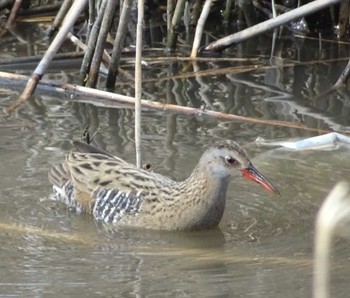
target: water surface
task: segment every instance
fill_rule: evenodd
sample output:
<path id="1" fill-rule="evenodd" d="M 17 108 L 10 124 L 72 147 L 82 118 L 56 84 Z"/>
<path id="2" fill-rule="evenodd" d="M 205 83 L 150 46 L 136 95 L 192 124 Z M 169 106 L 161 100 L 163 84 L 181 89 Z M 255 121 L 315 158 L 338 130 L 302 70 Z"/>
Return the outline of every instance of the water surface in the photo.
<path id="1" fill-rule="evenodd" d="M 349 147 L 345 146 L 329 151 L 315 151 L 294 152 L 258 147 L 253 143 L 258 136 L 272 141 L 318 135 L 316 131 L 191 116 L 147 110 L 143 111 L 143 162 L 150 162 L 156 171 L 179 180 L 186 178 L 194 167 L 205 147 L 216 139 L 235 139 L 248 150 L 256 167 L 275 184 L 281 193 L 281 197 L 274 197 L 257 185 L 239 178 L 231 183 L 227 197 L 227 206 L 221 225 L 215 230 L 191 233 L 150 231 L 107 227 L 86 216 L 74 214 L 58 203 L 49 200 L 51 187 L 47 179 L 49 165 L 61 160 L 71 149 L 71 140 L 80 137 L 87 124 L 93 130 L 102 126 L 95 140 L 99 146 L 131 162 L 135 160 L 134 153 L 133 110 L 120 108 L 96 108 L 39 88 L 35 97 L 0 123 L 0 231 L 1 245 L 0 296 L 53 296 L 178 297 L 311 297 L 314 220 L 320 204 L 337 181 L 350 179 Z M 216 75 L 169 78 L 186 68 L 185 62 L 164 63 L 145 70 L 144 98 L 259 118 L 284 120 L 303 124 L 313 129 L 336 130 L 345 133 L 350 131 L 348 103 L 341 93 L 334 93 L 318 99 L 314 97 L 333 84 L 345 63 L 310 63 L 321 56 L 326 60 L 333 55 L 337 45 L 328 43 L 319 53 L 318 42 L 304 41 L 297 54 L 287 40 L 279 43 L 282 52 L 272 61 L 260 60 L 261 66 L 273 65 L 262 70 L 239 74 L 231 72 Z M 349 289 L 347 277 L 350 273 L 346 262 L 350 256 L 347 240 L 337 239 L 334 245 L 331 271 L 332 297 L 346 297 Z M 2 80 L 1 85 L 1 107 L 11 104 L 24 87 Z M 245 55 L 269 55 L 268 41 L 260 42 L 258 49 L 245 44 Z M 238 66 L 232 62 L 200 64 L 201 69 Z M 119 92 L 132 93 L 133 85 L 121 81 Z M 286 58 L 299 63 L 291 67 L 276 66 L 277 62 L 286 63 Z M 68 81 L 73 83 L 77 72 L 65 70 Z"/>

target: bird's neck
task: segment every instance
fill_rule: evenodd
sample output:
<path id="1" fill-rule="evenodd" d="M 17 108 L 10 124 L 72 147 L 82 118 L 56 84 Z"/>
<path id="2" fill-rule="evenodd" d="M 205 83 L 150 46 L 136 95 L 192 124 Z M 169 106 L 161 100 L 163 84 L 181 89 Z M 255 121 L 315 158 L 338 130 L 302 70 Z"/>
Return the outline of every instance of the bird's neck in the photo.
<path id="1" fill-rule="evenodd" d="M 181 190 L 181 194 L 178 199 L 181 200 L 181 208 L 183 208 L 184 222 L 187 213 L 193 213 L 187 217 L 192 219 L 197 222 L 191 224 L 192 226 L 196 225 L 209 228 L 217 226 L 221 219 L 224 211 L 226 198 L 226 193 L 229 182 L 229 179 L 224 179 L 214 176 L 204 167 L 198 165 L 188 179 L 178 184 Z"/>

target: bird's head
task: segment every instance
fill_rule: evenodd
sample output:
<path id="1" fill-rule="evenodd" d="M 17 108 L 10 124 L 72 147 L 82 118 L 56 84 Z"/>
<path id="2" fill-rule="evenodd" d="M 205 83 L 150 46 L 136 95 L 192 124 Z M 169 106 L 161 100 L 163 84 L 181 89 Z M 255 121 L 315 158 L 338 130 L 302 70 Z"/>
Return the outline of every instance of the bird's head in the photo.
<path id="1" fill-rule="evenodd" d="M 248 157 L 246 151 L 235 142 L 230 140 L 216 142 L 208 149 L 203 153 L 200 163 L 209 169 L 209 170 L 214 177 L 221 179 L 229 180 L 234 177 L 241 176 L 249 180 L 256 182 L 269 191 L 279 195 L 279 191 L 254 167 Z"/>

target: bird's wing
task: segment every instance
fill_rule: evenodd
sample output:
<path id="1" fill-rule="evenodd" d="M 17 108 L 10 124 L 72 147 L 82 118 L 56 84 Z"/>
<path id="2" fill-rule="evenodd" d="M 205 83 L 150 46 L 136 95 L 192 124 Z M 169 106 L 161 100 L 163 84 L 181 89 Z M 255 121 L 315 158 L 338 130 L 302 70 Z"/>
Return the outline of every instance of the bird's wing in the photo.
<path id="1" fill-rule="evenodd" d="M 51 183 L 55 186 L 59 188 L 61 188 L 69 181 L 70 177 L 69 170 L 66 163 L 65 162 L 61 162 L 57 164 L 50 167 L 48 174 L 48 178 Z"/>
<path id="2" fill-rule="evenodd" d="M 103 155 L 109 158 L 110 159 L 114 159 L 122 163 L 126 163 L 125 161 L 118 157 L 113 155 L 110 153 L 104 150 L 93 146 L 84 142 L 76 140 L 74 140 L 73 143 L 74 146 L 78 152 L 83 153 L 93 153 Z"/>
<path id="3" fill-rule="evenodd" d="M 130 180 L 130 176 L 135 169 L 133 165 L 128 163 L 121 159 L 97 153 L 84 153 L 72 152 L 67 155 L 65 162 L 69 171 L 70 177 L 73 183 L 74 187 L 91 195 L 97 188 L 116 189 L 126 192 L 133 190 L 133 186 L 128 184 L 128 180 Z"/>
<path id="4" fill-rule="evenodd" d="M 54 196 L 65 203 L 70 207 L 80 211 L 92 213 L 95 218 L 108 222 L 116 222 L 127 215 L 131 216 L 140 212 L 145 213 L 149 213 L 153 206 L 163 199 L 162 192 L 166 196 L 172 192 L 170 191 L 174 181 L 161 175 L 143 170 L 117 157 L 98 152 L 88 153 L 80 151 L 91 151 L 90 148 L 84 148 L 90 150 L 82 150 L 68 154 L 64 162 L 58 164 L 52 167 L 49 172 L 49 179 L 54 185 Z"/>
<path id="5" fill-rule="evenodd" d="M 77 140 L 73 140 L 73 145 L 78 152 L 85 153 L 97 153 L 105 155 L 113 158 L 114 156 L 110 153 L 104 150 L 91 145 L 85 142 L 84 142 Z"/>
<path id="6" fill-rule="evenodd" d="M 86 197 L 91 198 L 90 205 L 93 212 L 96 217 L 105 217 L 107 213 L 111 215 L 119 213 L 125 213 L 132 214 L 139 210 L 146 201 L 153 204 L 157 201 L 162 200 L 162 190 L 169 190 L 174 182 L 170 179 L 155 173 L 151 173 L 141 169 L 118 158 L 108 156 L 96 153 L 84 153 L 72 152 L 67 157 L 65 161 L 66 166 L 69 171 L 69 176 L 75 191 L 76 200 L 83 206 L 87 206 Z"/>

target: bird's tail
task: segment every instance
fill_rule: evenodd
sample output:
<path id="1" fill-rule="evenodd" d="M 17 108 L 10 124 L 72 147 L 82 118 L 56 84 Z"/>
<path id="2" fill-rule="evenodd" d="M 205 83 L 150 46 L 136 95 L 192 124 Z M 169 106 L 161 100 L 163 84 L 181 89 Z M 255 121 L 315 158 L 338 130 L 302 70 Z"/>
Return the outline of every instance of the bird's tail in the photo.
<path id="1" fill-rule="evenodd" d="M 62 162 L 55 165 L 51 166 L 50 170 L 49 168 L 48 177 L 49 181 L 55 186 L 59 188 L 62 188 L 70 178 L 70 176 L 69 171 L 67 167 L 66 162 Z"/>
<path id="2" fill-rule="evenodd" d="M 75 192 L 74 187 L 70 179 L 70 174 L 66 162 L 62 162 L 50 167 L 48 174 L 49 181 L 53 184 L 53 192 L 51 198 L 55 200 L 60 201 L 67 205 L 67 207 L 73 209 L 77 212 L 81 212 L 82 208 L 81 204 L 75 200 Z"/>

